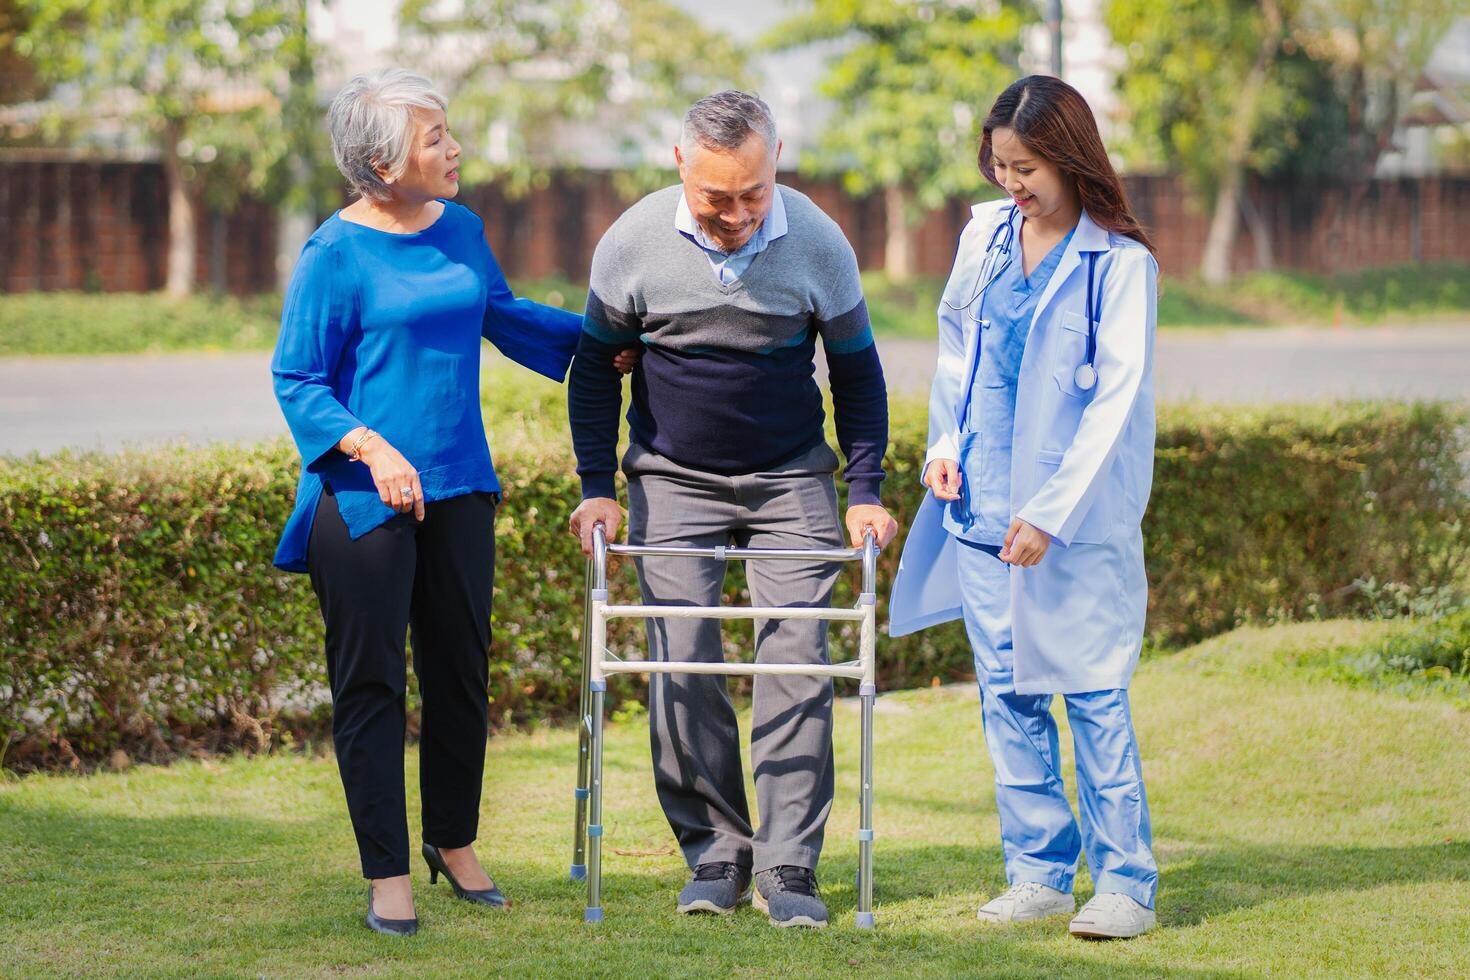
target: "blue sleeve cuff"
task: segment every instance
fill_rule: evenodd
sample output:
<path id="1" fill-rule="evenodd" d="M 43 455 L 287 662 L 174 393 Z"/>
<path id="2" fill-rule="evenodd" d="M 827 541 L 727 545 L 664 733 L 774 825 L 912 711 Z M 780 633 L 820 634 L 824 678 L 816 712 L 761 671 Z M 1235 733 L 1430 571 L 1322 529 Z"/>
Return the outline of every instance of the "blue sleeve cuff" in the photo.
<path id="1" fill-rule="evenodd" d="M 864 477 L 849 482 L 848 497 L 847 503 L 848 507 L 863 505 L 881 505 L 879 490 L 882 477 L 872 478 Z"/>
<path id="2" fill-rule="evenodd" d="M 615 472 L 597 472 L 581 474 L 582 499 L 599 498 L 609 498 L 616 499 L 616 491 Z"/>

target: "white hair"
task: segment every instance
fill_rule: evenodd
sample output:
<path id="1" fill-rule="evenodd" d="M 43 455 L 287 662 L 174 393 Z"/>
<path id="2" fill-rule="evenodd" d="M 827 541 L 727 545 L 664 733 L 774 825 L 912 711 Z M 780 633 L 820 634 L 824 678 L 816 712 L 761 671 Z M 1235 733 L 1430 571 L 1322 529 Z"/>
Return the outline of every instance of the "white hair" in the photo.
<path id="1" fill-rule="evenodd" d="M 775 156 L 777 145 L 775 123 L 768 105 L 757 96 L 737 90 L 725 90 L 698 100 L 685 114 L 680 139 L 681 152 L 688 156 L 696 146 L 723 151 L 737 150 L 753 134 L 764 142 L 769 155 Z"/>
<path id="2" fill-rule="evenodd" d="M 337 166 L 355 194 L 380 201 L 391 198 L 390 186 L 376 170 L 381 166 L 387 173 L 388 181 L 400 178 L 407 166 L 416 130 L 413 109 L 447 110 L 447 102 L 427 78 L 401 68 L 387 68 L 352 77 L 333 99 L 328 116 L 334 158 Z"/>

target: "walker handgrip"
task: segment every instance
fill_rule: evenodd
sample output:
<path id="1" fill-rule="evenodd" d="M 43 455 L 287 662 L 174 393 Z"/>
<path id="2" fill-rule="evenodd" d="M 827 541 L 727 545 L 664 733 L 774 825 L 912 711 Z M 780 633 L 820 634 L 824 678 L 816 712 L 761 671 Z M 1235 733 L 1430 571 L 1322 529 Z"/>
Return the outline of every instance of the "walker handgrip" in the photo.
<path id="1" fill-rule="evenodd" d="M 876 572 L 878 548 L 875 528 L 870 524 L 864 526 L 863 563 L 863 593 L 868 594 L 874 593 L 876 588 Z"/>
<path id="2" fill-rule="evenodd" d="M 592 535 L 593 541 L 592 556 L 596 573 L 600 576 L 605 573 L 607 565 L 608 546 L 606 538 L 606 527 L 603 521 L 598 521 L 593 524 Z"/>

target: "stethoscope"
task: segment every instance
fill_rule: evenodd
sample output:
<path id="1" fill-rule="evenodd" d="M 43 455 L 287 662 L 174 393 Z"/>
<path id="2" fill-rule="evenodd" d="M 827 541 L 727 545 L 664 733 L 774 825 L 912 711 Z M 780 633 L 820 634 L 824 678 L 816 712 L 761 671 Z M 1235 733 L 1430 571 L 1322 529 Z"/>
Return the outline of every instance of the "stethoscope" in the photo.
<path id="1" fill-rule="evenodd" d="M 979 328 L 983 325 L 980 316 L 984 293 L 1006 270 L 1013 260 L 1011 249 L 1016 237 L 1015 218 L 1019 210 L 1015 205 L 1011 205 L 1004 221 L 994 229 L 986 248 L 986 259 L 972 295 L 963 305 L 956 306 L 941 298 L 942 305 L 956 312 L 962 312 L 974 305 L 974 309 L 969 315 Z M 1089 391 L 1096 386 L 1098 379 L 1096 367 L 1096 334 L 1098 309 L 1094 299 L 1095 269 L 1098 252 L 1088 252 L 1087 289 L 1085 299 L 1085 311 L 1088 328 L 1086 362 L 1076 368 L 1073 380 L 1079 390 Z M 976 365 L 971 364 L 971 385 Z M 1002 256 L 1004 261 L 996 265 Z"/>

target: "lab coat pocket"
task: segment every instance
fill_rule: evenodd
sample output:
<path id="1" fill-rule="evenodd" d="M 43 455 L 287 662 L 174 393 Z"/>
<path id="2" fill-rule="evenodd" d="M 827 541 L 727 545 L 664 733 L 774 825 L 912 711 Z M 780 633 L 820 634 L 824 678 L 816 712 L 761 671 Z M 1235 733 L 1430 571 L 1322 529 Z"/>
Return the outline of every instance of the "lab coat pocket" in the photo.
<path id="1" fill-rule="evenodd" d="M 1102 544 L 1110 538 L 1116 525 L 1117 495 L 1104 485 L 1096 494 L 1072 539 L 1072 544 Z M 1042 450 L 1037 453 L 1038 486 L 1042 486 L 1055 475 L 1063 459 L 1063 453 L 1054 451 Z"/>
<path id="2" fill-rule="evenodd" d="M 1056 384 L 1063 393 L 1079 400 L 1089 400 L 1093 391 L 1079 388 L 1076 383 L 1077 368 L 1087 362 L 1088 328 L 1086 317 L 1082 314 L 1067 311 L 1061 315 L 1059 322 L 1061 329 L 1056 333 L 1054 341 L 1053 374 Z"/>

